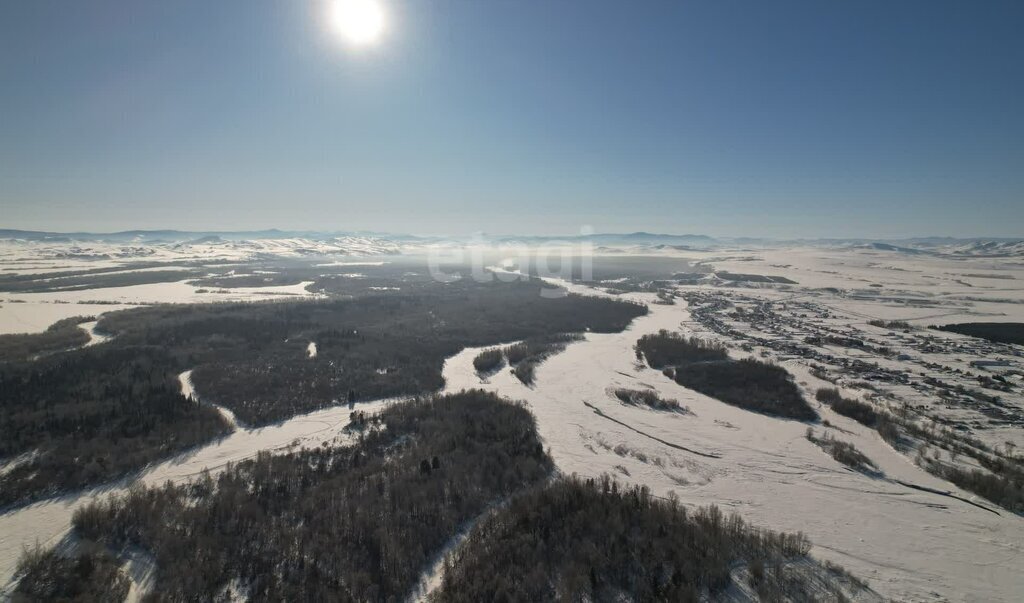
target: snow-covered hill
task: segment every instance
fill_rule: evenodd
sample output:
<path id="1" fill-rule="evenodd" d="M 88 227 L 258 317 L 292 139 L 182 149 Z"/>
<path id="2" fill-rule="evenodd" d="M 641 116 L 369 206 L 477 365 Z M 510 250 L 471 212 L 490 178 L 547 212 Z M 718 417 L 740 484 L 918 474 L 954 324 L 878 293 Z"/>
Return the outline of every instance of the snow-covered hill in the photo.
<path id="1" fill-rule="evenodd" d="M 372 237 L 354 236 L 341 236 L 321 239 L 303 238 L 268 238 L 233 240 L 212 236 L 182 241 L 151 241 L 132 243 L 96 240 L 55 240 L 12 238 L 0 240 L 0 258 L 41 260 L 104 260 L 121 261 L 140 260 L 161 261 L 226 259 L 241 260 L 270 257 L 297 257 L 321 255 L 355 255 L 360 256 L 394 254 L 400 253 L 403 247 L 394 241 Z"/>
<path id="2" fill-rule="evenodd" d="M 1019 257 L 1024 256 L 1024 241 L 975 241 L 967 243 L 960 243 L 943 247 L 942 251 L 955 255 L 963 255 L 979 257 Z"/>
<path id="3" fill-rule="evenodd" d="M 1024 257 L 1024 240 L 949 239 L 936 242 L 932 240 L 916 240 L 858 243 L 849 246 L 853 248 L 892 252 L 911 255 L 961 256 L 974 257 Z"/>

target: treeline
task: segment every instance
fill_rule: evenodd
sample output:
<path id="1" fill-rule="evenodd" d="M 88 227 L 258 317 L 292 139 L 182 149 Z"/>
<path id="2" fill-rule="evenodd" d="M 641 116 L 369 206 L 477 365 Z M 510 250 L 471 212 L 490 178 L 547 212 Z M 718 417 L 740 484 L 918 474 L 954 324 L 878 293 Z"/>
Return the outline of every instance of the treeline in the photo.
<path id="1" fill-rule="evenodd" d="M 64 556 L 51 549 L 27 549 L 19 561 L 17 574 L 24 574 L 11 598 L 11 603 L 34 603 L 42 601 L 51 601 L 92 603 L 124 601 L 129 592 L 130 584 L 128 577 L 121 571 L 121 563 L 111 554 L 102 547 L 85 543 L 78 555 L 72 557 Z"/>
<path id="2" fill-rule="evenodd" d="M 140 468 L 148 463 L 205 442 L 230 430 L 217 411 L 182 397 L 173 367 L 175 363 L 160 347 L 96 347 L 56 356 L 25 365 L 0 366 L 0 459 L 7 459 L 8 465 L 0 475 L 0 507 L 110 480 Z"/>
<path id="3" fill-rule="evenodd" d="M 818 420 L 817 414 L 806 401 L 786 370 L 776 365 L 762 362 L 752 358 L 737 360 L 730 359 L 724 346 L 696 338 L 686 338 L 678 334 L 662 330 L 656 334 L 645 335 L 638 340 L 635 349 L 638 359 L 645 359 L 652 368 L 658 368 L 679 384 L 729 404 L 760 413 L 805 421 Z"/>
<path id="4" fill-rule="evenodd" d="M 16 279 L 0 280 L 0 291 L 22 293 L 60 293 L 105 288 L 130 286 L 178 281 L 205 274 L 209 270 L 201 269 L 183 270 L 169 265 L 167 270 L 135 270 L 127 271 L 122 267 L 106 271 L 116 273 L 106 274 L 96 271 L 80 271 L 63 276 L 57 277 L 47 273 L 20 275 Z"/>
<path id="5" fill-rule="evenodd" d="M 714 272 L 715 276 L 723 280 L 738 282 L 773 283 L 792 284 L 797 284 L 796 281 L 780 276 L 776 276 L 753 274 L 731 273 L 723 271 Z"/>
<path id="6" fill-rule="evenodd" d="M 251 601 L 394 601 L 406 597 L 421 573 L 459 527 L 499 500 L 546 479 L 554 468 L 537 435 L 533 416 L 523 407 L 478 390 L 456 394 L 391 405 L 376 416 L 358 417 L 357 444 L 344 447 L 322 447 L 275 456 L 265 453 L 229 468 L 215 478 L 206 475 L 188 484 L 132 488 L 128 493 L 86 506 L 75 513 L 72 523 L 77 537 L 118 551 L 127 546 L 141 547 L 155 559 L 154 600 L 211 601 L 222 595 L 230 600 L 232 585 L 244 589 Z M 26 579 L 37 574 L 29 567 Z M 36 588 L 31 580 L 23 588 Z"/>
<path id="7" fill-rule="evenodd" d="M 870 428 L 875 428 L 879 422 L 879 414 L 872 405 L 852 399 L 844 398 L 838 388 L 819 388 L 816 393 L 817 400 L 831 407 L 832 410 L 839 414 L 850 418 Z"/>
<path id="8" fill-rule="evenodd" d="M 887 411 L 877 410 L 870 404 L 853 399 L 844 398 L 838 388 L 819 388 L 816 393 L 816 399 L 827 405 L 838 414 L 845 416 L 877 431 L 880 436 L 895 449 L 905 451 L 908 447 L 907 434 L 927 441 L 931 439 L 930 435 L 913 422 L 905 420 Z"/>
<path id="9" fill-rule="evenodd" d="M 832 592 L 821 592 L 793 565 L 807 565 L 810 543 L 803 534 L 779 533 L 753 528 L 736 514 L 724 515 L 716 506 L 689 511 L 674 499 L 655 499 L 645 487 L 623 488 L 606 476 L 599 479 L 566 478 L 514 498 L 506 507 L 478 523 L 461 546 L 446 561 L 441 587 L 431 597 L 437 603 L 454 603 L 486 601 L 691 601 L 710 600 L 735 584 L 733 575 L 746 567 L 750 587 L 764 601 L 842 599 L 842 588 L 834 583 Z"/>
<path id="10" fill-rule="evenodd" d="M 568 343 L 582 339 L 582 335 L 574 333 L 558 333 L 554 334 L 530 337 L 523 341 L 501 348 L 492 348 L 481 351 L 473 360 L 474 368 L 478 373 L 485 374 L 495 371 L 507 361 L 512 368 L 512 373 L 525 384 L 529 385 L 533 383 L 535 367 L 552 355 L 564 350 Z"/>
<path id="11" fill-rule="evenodd" d="M 829 407 L 838 414 L 845 416 L 877 431 L 884 440 L 897 450 L 905 450 L 909 445 L 904 433 L 926 440 L 930 438 L 927 434 L 912 422 L 903 420 L 884 410 L 877 410 L 870 404 L 853 399 L 843 397 L 837 388 L 819 388 L 816 393 L 816 399 Z"/>
<path id="12" fill-rule="evenodd" d="M 553 354 L 563 351 L 570 342 L 582 340 L 582 335 L 577 333 L 555 333 L 530 337 L 523 341 L 509 346 L 503 350 L 505 357 L 513 368 L 512 372 L 521 382 L 527 385 L 533 385 L 536 367 Z"/>
<path id="13" fill-rule="evenodd" d="M 30 360 L 40 356 L 83 346 L 90 340 L 88 333 L 77 325 L 93 318 L 80 316 L 63 319 L 54 323 L 47 329 L 41 333 L 7 334 L 0 335 L 0 363 Z"/>
<path id="14" fill-rule="evenodd" d="M 1024 323 L 975 322 L 973 323 L 964 323 L 950 324 L 933 327 L 935 329 L 962 334 L 987 340 L 992 342 L 1024 345 Z"/>
<path id="15" fill-rule="evenodd" d="M 651 368 L 661 369 L 690 363 L 728 360 L 728 354 L 725 346 L 718 343 L 700 339 L 695 337 L 686 337 L 663 329 L 656 334 L 643 335 L 636 343 L 635 348 L 638 360 L 645 360 Z"/>
<path id="16" fill-rule="evenodd" d="M 823 388 L 818 390 L 816 396 L 818 400 L 830 405 L 836 412 L 877 430 L 880 436 L 897 450 L 908 450 L 912 438 L 921 441 L 918 450 L 917 462 L 926 470 L 933 474 L 1015 513 L 1024 513 L 1024 465 L 1018 457 L 999 456 L 984 443 L 976 440 L 959 441 L 951 432 L 939 433 L 926 429 L 911 421 L 888 412 L 875 410 L 870 405 L 854 400 L 843 398 L 837 389 Z M 951 460 L 962 454 L 969 456 L 976 460 L 984 470 L 947 464 L 924 454 L 924 446 L 929 444 L 949 452 Z"/>
<path id="17" fill-rule="evenodd" d="M 819 438 L 811 427 L 807 429 L 806 438 L 829 454 L 837 461 L 857 471 L 868 473 L 877 473 L 878 469 L 872 461 L 851 443 L 836 439 L 826 431 Z"/>
<path id="18" fill-rule="evenodd" d="M 762 362 L 752 358 L 746 358 L 738 361 L 731 360 L 718 362 L 683 365 L 676 368 L 672 376 L 679 384 L 735 406 L 770 415 L 804 421 L 818 420 L 817 414 L 809 405 L 786 370 L 779 366 Z"/>
<path id="19" fill-rule="evenodd" d="M 126 265 L 114 265 L 97 268 L 64 270 L 56 271 L 0 274 L 0 291 L 18 291 L 18 289 L 12 289 L 11 286 L 27 283 L 39 282 L 52 284 L 68 277 L 80 277 L 117 272 L 123 272 L 127 269 Z M 181 262 L 131 261 L 131 270 L 137 271 L 147 269 L 166 267 L 178 267 Z"/>
<path id="20" fill-rule="evenodd" d="M 263 425 L 315 409 L 367 399 L 416 394 L 441 389 L 443 360 L 465 347 L 577 331 L 618 331 L 647 310 L 644 306 L 576 295 L 557 299 L 541 297 L 539 283 L 470 283 L 423 283 L 416 293 L 390 292 L 345 300 L 236 304 L 168 305 L 105 314 L 97 329 L 114 337 L 100 346 L 49 355 L 35 361 L 0 363 L 0 457 L 5 469 L 0 479 L 0 507 L 106 481 L 216 437 L 228 429 L 217 413 L 181 398 L 176 375 L 191 368 L 198 393 L 234 411 L 239 419 L 251 425 Z M 54 329 L 88 338 L 71 320 Z M 307 356 L 307 342 L 316 341 L 319 353 L 314 359 Z"/>
<path id="21" fill-rule="evenodd" d="M 963 489 L 974 493 L 1006 509 L 1018 514 L 1024 514 L 1024 471 L 1018 466 L 1003 462 L 991 471 L 959 467 L 922 456 L 920 460 L 926 470 L 954 484 Z"/>
<path id="22" fill-rule="evenodd" d="M 616 397 L 625 404 L 636 406 L 644 406 L 656 410 L 686 413 L 690 411 L 684 406 L 680 405 L 677 400 L 668 398 L 661 398 L 654 390 L 638 390 L 626 388 L 617 388 L 614 392 Z"/>
<path id="23" fill-rule="evenodd" d="M 350 399 L 363 400 L 433 391 L 443 387 L 441 371 L 445 358 L 465 348 L 512 340 L 543 337 L 555 333 L 622 331 L 632 319 L 647 312 L 645 306 L 592 297 L 570 296 L 554 299 L 541 296 L 539 282 L 483 283 L 461 282 L 419 287 L 414 293 L 392 292 L 344 300 L 251 304 L 226 304 L 145 308 L 106 315 L 97 326 L 123 343 L 166 345 L 194 368 L 193 380 L 199 394 L 234 411 L 240 420 L 252 425 L 263 425 Z M 318 355 L 310 360 L 304 351 L 309 340 L 317 343 Z"/>
<path id="24" fill-rule="evenodd" d="M 251 274 L 243 274 L 239 275 L 231 274 L 210 276 L 190 281 L 187 284 L 198 287 L 219 288 L 243 288 L 297 285 L 304 280 L 295 270 L 282 273 L 266 273 L 262 272 Z"/>
<path id="25" fill-rule="evenodd" d="M 501 366 L 504 361 L 504 352 L 499 348 L 492 348 L 480 352 L 473 360 L 474 369 L 480 373 L 488 373 L 492 372 Z"/>
<path id="26" fill-rule="evenodd" d="M 581 340 L 583 335 L 576 333 L 556 333 L 529 337 L 522 342 L 510 345 L 504 351 L 509 362 L 515 364 L 525 360 L 542 359 L 550 355 L 564 350 L 569 343 Z"/>
<path id="27" fill-rule="evenodd" d="M 905 330 L 913 328 L 908 322 L 899 320 L 888 320 L 875 319 L 867 321 L 869 325 L 881 328 L 893 330 Z"/>

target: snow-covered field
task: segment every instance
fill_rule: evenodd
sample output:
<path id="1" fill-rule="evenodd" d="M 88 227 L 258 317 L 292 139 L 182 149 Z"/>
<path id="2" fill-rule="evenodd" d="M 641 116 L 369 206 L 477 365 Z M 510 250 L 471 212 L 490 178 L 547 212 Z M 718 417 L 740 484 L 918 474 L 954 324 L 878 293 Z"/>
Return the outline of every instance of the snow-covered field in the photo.
<path id="1" fill-rule="evenodd" d="M 369 256 L 398 253 L 400 246 L 393 241 L 374 237 L 354 236 L 338 236 L 313 239 L 300 237 L 258 238 L 239 240 L 225 240 L 214 236 L 191 240 L 147 240 L 140 237 L 136 241 L 111 240 L 76 240 L 63 237 L 45 240 L 9 238 L 0 240 L 0 263 L 20 273 L 41 273 L 81 268 L 84 263 L 93 268 L 121 265 L 131 261 L 166 262 L 191 261 L 245 261 L 258 257 L 353 256 Z"/>
<path id="2" fill-rule="evenodd" d="M 884 477 L 872 477 L 849 470 L 804 437 L 808 425 L 752 413 L 690 391 L 636 361 L 632 346 L 641 335 L 666 329 L 729 342 L 733 355 L 762 354 L 788 368 L 811 400 L 816 388 L 833 385 L 812 375 L 810 361 L 755 342 L 745 353 L 736 349 L 744 340 L 712 331 L 680 297 L 675 305 L 657 304 L 653 293 L 629 293 L 622 297 L 648 303 L 651 311 L 620 334 L 590 334 L 537 367 L 535 385 L 527 388 L 505 369 L 482 379 L 473 371 L 472 360 L 479 350 L 467 349 L 447 360 L 444 369 L 447 391 L 479 386 L 528 403 L 560 471 L 585 475 L 613 474 L 623 482 L 649 485 L 658 496 L 674 492 L 686 504 L 716 504 L 766 528 L 806 532 L 814 543 L 813 555 L 840 563 L 885 596 L 908 601 L 1019 601 L 1024 585 L 1024 519 L 926 472 L 909 455 L 895 451 L 873 431 L 820 405 L 818 412 L 879 467 Z M 671 285 L 677 295 L 699 294 L 728 301 L 728 312 L 771 309 L 771 317 L 748 324 L 719 312 L 725 326 L 768 342 L 795 341 L 820 332 L 854 333 L 868 341 L 892 348 L 906 359 L 867 357 L 863 351 L 823 347 L 834 358 L 862 358 L 894 373 L 935 374 L 954 381 L 953 370 L 969 371 L 971 359 L 1004 357 L 1015 371 L 1024 360 L 1009 346 L 983 346 L 970 338 L 922 329 L 897 334 L 866 324 L 871 319 L 903 320 L 917 327 L 955 322 L 1024 322 L 1024 259 L 985 256 L 990 247 L 976 246 L 954 253 L 914 253 L 874 247 L 799 246 L 784 248 L 667 249 L 657 253 L 696 264 L 704 273 L 691 285 Z M 309 297 L 306 284 L 203 292 L 185 281 L 47 293 L 0 293 L 0 333 L 40 331 L 62 317 L 98 314 L 139 304 Z M 147 469 L 140 479 L 149 484 L 188 479 L 206 468 L 216 470 L 265 450 L 284 450 L 293 445 L 313 446 L 335 438 L 349 419 L 350 407 L 344 406 L 304 415 L 260 430 L 240 427 L 223 439 Z M 72 511 L 89 501 L 128 486 L 122 482 L 0 514 L 0 584 L 9 580 L 23 546 L 57 543 L 67 532 Z M 1024 449 L 1024 407 L 1018 379 L 1015 391 L 1001 395 L 1012 420 L 991 421 L 968 408 L 938 402 L 932 391 L 917 384 L 886 384 L 882 389 L 892 404 L 904 403 L 966 425 L 971 435 L 993 445 L 1014 442 Z M 0 245 L 0 263 L 18 273 L 127 264 L 108 248 L 106 258 L 86 260 L 42 253 L 29 257 Z M 186 251 L 161 250 L 160 260 L 194 259 L 199 254 L 242 261 L 255 253 L 304 253 L 308 245 L 294 242 L 254 247 L 219 242 L 195 243 Z M 662 412 L 621 404 L 608 390 L 617 387 L 652 390 L 689 408 L 689 413 Z M 728 280 L 743 274 L 782 277 L 795 284 Z M 323 265 L 376 265 L 375 261 L 326 258 Z M 349 248 L 377 252 L 384 246 L 348 241 Z M 609 293 L 573 283 L 572 292 L 605 295 Z M 920 352 L 921 345 L 933 341 L 946 351 Z M 950 493 L 960 498 L 910 488 L 905 483 Z M 848 389 L 850 378 L 837 383 L 852 397 L 865 392 Z M 191 393 L 188 373 L 180 376 L 184 392 Z M 94 323 L 83 324 L 97 344 Z M 316 342 L 308 343 L 307 355 L 316 356 Z M 104 250 L 87 248 L 82 257 Z"/>
<path id="3" fill-rule="evenodd" d="M 681 387 L 657 371 L 637 365 L 632 346 L 641 335 L 663 329 L 680 329 L 690 317 L 682 304 L 671 306 L 651 305 L 652 312 L 621 334 L 591 334 L 538 367 L 535 387 L 526 387 L 506 370 L 481 380 L 471 365 L 478 350 L 468 349 L 447 361 L 444 371 L 448 391 L 478 387 L 528 402 L 559 469 L 566 474 L 597 475 L 610 472 L 624 482 L 648 484 L 656 494 L 676 493 L 682 501 L 699 505 L 715 504 L 738 513 L 756 524 L 786 531 L 805 531 L 815 544 L 813 555 L 838 562 L 865 579 L 881 594 L 901 600 L 963 600 L 1016 601 L 1024 590 L 1024 519 L 1004 511 L 998 515 L 955 499 L 916 490 L 848 470 L 805 438 L 806 424 L 772 418 L 735 408 Z M 940 490 L 952 490 L 967 499 L 977 498 L 926 473 L 858 423 L 821 408 L 822 416 L 850 433 L 844 435 L 875 461 L 888 477 Z M 689 407 L 693 414 L 659 412 L 621 404 L 606 389 L 616 386 L 652 389 Z"/>
<path id="4" fill-rule="evenodd" d="M 814 555 L 843 564 L 882 594 L 899 600 L 1018 601 L 1024 588 L 1024 519 L 926 472 L 871 430 L 816 403 L 818 412 L 878 466 L 884 477 L 872 477 L 848 469 L 805 438 L 807 425 L 744 411 L 689 390 L 636 361 L 632 346 L 641 335 L 663 329 L 718 339 L 735 347 L 739 341 L 715 334 L 693 319 L 681 298 L 676 305 L 650 305 L 651 312 L 621 334 L 591 334 L 537 368 L 535 385 L 527 388 L 506 370 L 482 379 L 473 370 L 472 359 L 480 350 L 466 350 L 445 363 L 447 389 L 480 387 L 528 401 L 561 472 L 592 476 L 610 472 L 626 482 L 646 484 L 663 496 L 672 491 L 688 504 L 720 504 L 763 526 L 807 533 L 815 544 Z M 914 356 L 892 360 L 829 348 L 837 358 L 858 355 L 895 372 L 919 372 L 919 361 L 941 364 L 944 379 L 959 379 L 951 371 L 972 369 L 968 361 L 1000 357 L 1011 363 L 1010 374 L 1020 369 L 1020 349 L 926 329 L 905 335 L 866 325 L 871 319 L 902 320 L 919 327 L 956 322 L 1024 322 L 1024 262 L 1009 258 L 920 255 L 874 249 L 800 247 L 784 249 L 679 251 L 709 273 L 692 286 L 669 287 L 679 294 L 708 291 L 727 299 L 746 298 L 748 310 L 768 301 L 778 314 L 764 320 L 762 337 L 769 342 L 799 341 L 812 327 L 854 333 Z M 905 403 L 938 416 L 969 422 L 972 436 L 998 447 L 1008 440 L 1024 446 L 1024 402 L 1019 391 L 1000 394 L 1017 423 L 1005 426 L 969 410 L 936 403 L 930 392 L 904 386 L 882 387 L 896 403 Z M 616 387 L 653 390 L 690 408 L 691 414 L 660 412 L 622 404 L 609 392 Z M 816 388 L 834 385 L 812 376 L 809 361 L 756 346 L 752 349 L 787 367 L 812 401 Z M 720 279 L 719 274 L 781 276 L 796 284 L 768 284 Z M 809 319 L 798 299 L 822 307 L 827 319 Z M 911 350 L 928 339 L 947 351 L 919 355 Z M 972 502 L 911 488 L 906 483 L 945 492 Z M 649 293 L 623 296 L 651 303 Z M 731 322 L 740 331 L 751 328 L 744 323 Z"/>
<path id="5" fill-rule="evenodd" d="M 879 318 L 900 318 L 926 324 L 977 321 L 1024 321 L 1024 258 L 1003 258 L 915 255 L 875 249 L 797 247 L 780 249 L 688 251 L 686 257 L 705 263 L 718 272 L 747 273 L 785 277 L 796 282 L 793 288 L 802 289 L 834 288 L 844 290 L 858 298 L 843 300 L 844 309 L 867 311 Z"/>
<path id="6" fill-rule="evenodd" d="M 136 306 L 166 303 L 207 303 L 245 301 L 279 300 L 285 298 L 316 297 L 304 288 L 313 282 L 311 280 L 294 285 L 254 287 L 237 287 L 229 289 L 209 289 L 189 284 L 190 278 L 180 281 L 71 291 L 33 293 L 0 293 L 0 333 L 27 333 L 43 331 L 57 320 L 74 316 L 98 316 L 104 313 Z"/>
<path id="7" fill-rule="evenodd" d="M 77 316 L 97 316 L 103 313 L 123 309 L 130 307 L 122 304 L 92 304 L 40 302 L 28 302 L 24 301 L 12 303 L 9 299 L 0 298 L 0 335 L 12 333 L 31 333 L 44 331 L 52 324 L 62 319 Z"/>
<path id="8" fill-rule="evenodd" d="M 242 266 L 257 259 L 314 257 L 323 259 L 322 266 L 382 266 L 385 262 L 368 258 L 400 252 L 399 245 L 391 241 L 368 237 L 343 236 L 320 240 L 297 238 L 240 240 L 221 240 L 215 237 L 191 241 L 141 241 L 134 243 L 98 241 L 0 239 L 0 278 L 30 275 L 86 274 L 86 271 L 107 270 L 96 278 L 103 278 L 131 273 L 195 269 L 203 265 L 223 267 L 229 262 Z M 41 332 L 58 320 L 74 316 L 94 316 L 135 305 L 162 303 L 199 303 L 280 299 L 284 296 L 312 296 L 305 288 L 311 281 L 284 286 L 218 288 L 189 284 L 195 277 L 178 281 L 113 287 L 40 293 L 0 292 L 0 334 Z"/>

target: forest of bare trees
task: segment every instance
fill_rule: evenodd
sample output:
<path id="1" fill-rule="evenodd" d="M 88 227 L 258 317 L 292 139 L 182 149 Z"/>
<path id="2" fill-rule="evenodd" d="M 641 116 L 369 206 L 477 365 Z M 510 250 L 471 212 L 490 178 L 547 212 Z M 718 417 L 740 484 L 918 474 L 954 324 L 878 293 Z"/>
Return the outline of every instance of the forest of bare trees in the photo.
<path id="1" fill-rule="evenodd" d="M 197 404 L 181 395 L 176 373 L 176 362 L 163 349 L 153 346 L 97 346 L 69 354 L 51 356 L 23 366 L 0 366 L 0 459 L 14 459 L 0 475 L 0 507 L 16 504 L 105 481 L 139 469 L 147 464 L 228 433 L 229 427 L 215 409 Z"/>
<path id="2" fill-rule="evenodd" d="M 391 405 L 376 416 L 360 416 L 351 429 L 352 445 L 304 449 L 277 456 L 266 453 L 225 470 L 215 478 L 207 475 L 187 484 L 132 488 L 129 493 L 80 508 L 73 520 L 76 535 L 86 543 L 97 543 L 111 552 L 137 546 L 152 556 L 156 562 L 155 600 L 212 601 L 233 585 L 243 585 L 251 601 L 388 601 L 401 599 L 412 589 L 421 571 L 459 527 L 494 503 L 548 478 L 554 468 L 539 440 L 532 415 L 524 407 L 479 390 Z M 37 592 L 52 560 L 27 558 L 22 592 Z M 113 600 L 118 583 L 110 581 L 111 595 L 97 600 Z"/>
<path id="3" fill-rule="evenodd" d="M 724 347 L 719 344 L 662 330 L 656 334 L 645 335 L 639 339 L 635 347 L 638 359 L 643 359 L 653 368 L 658 368 L 681 385 L 729 404 L 753 411 L 780 417 L 805 421 L 814 421 L 818 419 L 817 413 L 811 408 L 786 370 L 776 365 L 749 358 L 734 360 L 729 357 Z"/>
<path id="4" fill-rule="evenodd" d="M 541 296 L 538 282 L 480 283 L 468 282 L 423 284 L 412 292 L 394 291 L 321 301 L 168 305 L 139 308 L 104 315 L 97 328 L 112 338 L 101 345 L 29 358 L 25 355 L 60 346 L 89 338 L 74 319 L 58 323 L 51 332 L 14 337 L 17 358 L 0 362 L 0 460 L 9 463 L 0 478 L 0 508 L 108 481 L 226 433 L 229 429 L 216 411 L 180 396 L 177 374 L 190 369 L 199 395 L 230 409 L 246 424 L 260 426 L 286 419 L 300 413 L 357 401 L 437 391 L 444 385 L 441 372 L 445 358 L 466 347 L 527 339 L 532 359 L 542 343 L 556 347 L 573 336 L 562 333 L 619 331 L 648 310 L 643 305 L 572 295 L 554 299 Z M 305 348 L 315 341 L 319 354 L 310 359 Z"/>
<path id="5" fill-rule="evenodd" d="M 802 574 L 791 569 L 790 563 L 807 560 L 810 544 L 803 534 L 780 533 L 754 528 L 737 515 L 726 515 L 715 506 L 690 510 L 673 499 L 657 499 L 644 487 L 623 487 L 606 476 L 600 479 L 564 478 L 515 498 L 504 508 L 476 525 L 465 541 L 446 561 L 443 583 L 431 600 L 441 603 L 492 601 L 684 601 L 713 600 L 733 583 L 734 570 L 749 567 L 749 587 L 764 601 L 791 600 L 815 600 L 824 594 L 810 587 Z M 831 600 L 840 600 L 841 594 L 830 592 Z"/>

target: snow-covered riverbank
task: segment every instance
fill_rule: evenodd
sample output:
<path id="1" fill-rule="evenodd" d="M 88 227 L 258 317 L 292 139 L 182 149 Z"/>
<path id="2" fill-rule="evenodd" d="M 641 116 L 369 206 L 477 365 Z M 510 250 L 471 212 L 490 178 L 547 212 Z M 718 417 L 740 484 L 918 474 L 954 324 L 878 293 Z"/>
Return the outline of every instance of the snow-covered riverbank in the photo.
<path id="1" fill-rule="evenodd" d="M 205 446 L 181 454 L 153 466 L 143 472 L 138 481 L 147 485 L 161 484 L 169 480 L 179 482 L 197 476 L 206 468 L 215 473 L 230 463 L 235 463 L 253 457 L 260 451 L 283 452 L 294 447 L 316 447 L 339 436 L 349 421 L 353 408 L 345 405 L 301 415 L 280 423 L 260 428 L 250 429 L 239 428 L 230 434 Z M 38 544 L 48 546 L 58 542 L 69 531 L 72 514 L 77 509 L 100 497 L 124 492 L 133 480 L 122 480 L 114 483 L 40 502 L 0 515 L 0 585 L 8 583 L 15 572 L 17 560 L 24 548 Z M 366 412 L 373 412 L 383 408 L 388 401 L 358 403 L 354 408 Z"/>
<path id="2" fill-rule="evenodd" d="M 957 600 L 1016 601 L 1024 588 L 1020 562 L 1024 557 L 1024 519 L 1004 511 L 997 515 L 955 499 L 915 490 L 848 470 L 804 438 L 808 424 L 771 418 L 733 407 L 681 387 L 657 371 L 638 365 L 632 346 L 642 334 L 690 327 L 688 309 L 683 305 L 650 305 L 651 313 L 636 320 L 627 331 L 617 334 L 590 334 L 537 367 L 535 384 L 528 388 L 505 370 L 481 380 L 471 364 L 479 349 L 467 349 L 445 362 L 444 374 L 449 392 L 475 386 L 528 402 L 558 468 L 565 474 L 596 475 L 608 472 L 624 482 L 648 484 L 656 494 L 676 493 L 683 502 L 698 505 L 716 504 L 768 529 L 806 532 L 815 544 L 814 555 L 840 563 L 869 582 L 878 593 L 901 600 Z M 941 490 L 951 490 L 968 499 L 977 498 L 925 472 L 883 442 L 874 431 L 821 408 L 822 417 L 850 432 L 845 438 L 854 442 L 891 478 Z M 621 404 L 606 392 L 609 387 L 650 388 L 689 407 L 694 414 L 660 412 Z M 820 385 L 795 363 L 783 363 L 813 388 Z M 698 455 L 682 448 L 718 456 Z"/>
<path id="3" fill-rule="evenodd" d="M 245 426 L 239 423 L 233 411 L 225 407 L 201 400 L 195 390 L 192 380 L 192 370 L 188 370 L 181 373 L 178 377 L 182 395 L 199 403 L 207 404 L 217 410 L 228 424 L 234 429 Z"/>
<path id="4" fill-rule="evenodd" d="M 778 530 L 806 532 L 815 544 L 813 555 L 843 564 L 884 596 L 907 601 L 956 600 L 1015 601 L 1024 589 L 1021 561 L 1024 557 L 1024 519 L 999 509 L 998 515 L 956 499 L 902 486 L 895 479 L 938 490 L 950 490 L 967 499 L 977 498 L 921 470 L 907 457 L 893 450 L 873 431 L 821 407 L 818 411 L 879 466 L 888 481 L 849 471 L 804 437 L 808 425 L 748 412 L 685 389 L 658 372 L 638 364 L 632 346 L 641 335 L 663 329 L 689 331 L 693 325 L 685 304 L 651 305 L 649 315 L 638 318 L 625 333 L 588 335 L 537 366 L 535 384 L 526 387 L 505 368 L 482 379 L 471 364 L 479 349 L 466 349 L 445 361 L 446 392 L 478 387 L 526 401 L 536 416 L 540 433 L 562 473 L 588 475 L 612 474 L 625 483 L 647 484 L 656 495 L 676 494 L 685 504 L 714 504 L 739 513 L 754 524 Z M 238 429 L 220 440 L 149 468 L 139 480 L 149 484 L 188 479 L 208 467 L 212 472 L 264 450 L 283 450 L 295 445 L 316 446 L 337 436 L 349 419 L 350 407 L 341 406 L 296 417 L 280 424 L 259 429 Z M 23 546 L 55 543 L 68 531 L 72 511 L 95 498 L 123 490 L 129 483 L 122 482 L 0 514 L 0 584 L 9 580 Z M 607 392 L 615 387 L 648 388 L 689 408 L 693 413 L 671 413 L 624 405 Z M 797 359 L 781 363 L 810 391 L 821 385 Z M 632 294 L 623 298 L 651 302 L 653 294 Z M 193 394 L 187 372 L 181 376 L 183 392 Z M 373 411 L 385 403 L 357 404 L 358 410 Z M 440 575 L 431 570 L 427 581 L 435 585 Z M 587 293 L 585 286 L 573 285 L 574 292 Z"/>

